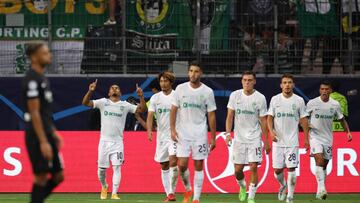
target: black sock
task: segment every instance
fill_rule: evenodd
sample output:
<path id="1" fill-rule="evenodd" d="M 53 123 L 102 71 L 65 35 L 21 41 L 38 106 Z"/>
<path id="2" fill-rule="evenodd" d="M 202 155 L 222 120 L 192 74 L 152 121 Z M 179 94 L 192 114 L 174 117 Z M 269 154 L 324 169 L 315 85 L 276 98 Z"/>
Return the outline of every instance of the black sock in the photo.
<path id="1" fill-rule="evenodd" d="M 43 203 L 45 198 L 45 186 L 41 186 L 34 183 L 33 186 L 31 196 L 31 203 Z"/>
<path id="2" fill-rule="evenodd" d="M 52 179 L 49 179 L 47 182 L 46 186 L 45 187 L 44 194 L 44 198 L 48 197 L 56 186 L 59 184 L 57 183 Z"/>

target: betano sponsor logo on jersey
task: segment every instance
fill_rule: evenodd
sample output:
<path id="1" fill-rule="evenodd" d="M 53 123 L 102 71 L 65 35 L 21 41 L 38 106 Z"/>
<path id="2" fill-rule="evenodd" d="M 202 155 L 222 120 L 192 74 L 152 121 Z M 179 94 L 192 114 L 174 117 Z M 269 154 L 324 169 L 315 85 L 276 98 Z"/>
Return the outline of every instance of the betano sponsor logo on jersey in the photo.
<path id="1" fill-rule="evenodd" d="M 280 117 L 286 117 L 291 118 L 295 117 L 295 114 L 291 113 L 279 112 L 277 114 L 278 119 Z"/>
<path id="2" fill-rule="evenodd" d="M 158 113 L 162 114 L 160 113 L 166 113 L 170 112 L 170 109 L 166 108 L 159 108 L 158 111 Z"/>
<path id="3" fill-rule="evenodd" d="M 333 120 L 334 118 L 334 116 L 332 115 L 327 115 L 315 114 L 315 118 L 318 119 L 328 119 Z"/>
<path id="4" fill-rule="evenodd" d="M 182 108 L 196 108 L 201 109 L 202 105 L 201 104 L 197 104 L 193 103 L 184 102 L 182 106 L 184 107 Z"/>
<path id="5" fill-rule="evenodd" d="M 104 116 L 111 116 L 122 117 L 123 114 L 118 113 L 114 112 L 104 111 Z"/>
<path id="6" fill-rule="evenodd" d="M 249 115 L 253 115 L 256 113 L 254 111 L 246 110 L 242 110 L 238 108 L 237 110 L 236 108 L 236 112 L 239 116 L 240 114 Z"/>

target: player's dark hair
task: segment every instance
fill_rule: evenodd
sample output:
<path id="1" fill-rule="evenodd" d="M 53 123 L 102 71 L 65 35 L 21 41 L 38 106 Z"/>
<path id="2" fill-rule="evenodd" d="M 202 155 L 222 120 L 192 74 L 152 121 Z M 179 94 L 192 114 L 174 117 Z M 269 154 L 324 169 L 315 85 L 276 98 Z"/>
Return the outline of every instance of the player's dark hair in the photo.
<path id="1" fill-rule="evenodd" d="M 201 64 L 197 61 L 195 60 L 190 62 L 189 63 L 189 70 L 191 66 L 196 66 L 200 68 L 202 70 Z"/>
<path id="2" fill-rule="evenodd" d="M 255 78 L 253 79 L 256 79 L 256 73 L 252 71 L 248 70 L 246 72 L 245 70 L 242 74 L 242 78 L 244 75 L 251 75 Z"/>
<path id="3" fill-rule="evenodd" d="M 33 41 L 35 42 L 30 42 L 25 44 L 25 54 L 29 57 L 30 57 L 34 54 L 41 48 L 43 48 L 41 47 L 48 45 L 43 41 Z"/>
<path id="4" fill-rule="evenodd" d="M 340 88 L 340 84 L 339 81 L 335 80 L 334 80 L 332 81 L 331 82 L 331 87 L 334 92 L 338 92 Z"/>
<path id="5" fill-rule="evenodd" d="M 159 81 L 158 80 L 154 80 L 149 84 L 149 88 L 152 89 L 157 89 L 155 90 L 161 91 L 161 86 L 160 88 Z"/>
<path id="6" fill-rule="evenodd" d="M 328 86 L 332 88 L 332 83 L 328 80 L 325 80 L 321 81 L 320 85 L 324 85 Z"/>
<path id="7" fill-rule="evenodd" d="M 169 71 L 165 71 L 163 72 L 158 75 L 158 82 L 160 82 L 161 77 L 163 77 L 169 80 L 171 84 L 173 84 L 175 80 L 175 77 L 173 73 Z"/>
<path id="8" fill-rule="evenodd" d="M 294 78 L 292 74 L 288 73 L 286 73 L 282 75 L 281 78 L 281 79 L 280 81 L 281 83 L 284 78 L 288 78 L 292 80 L 294 83 Z"/>

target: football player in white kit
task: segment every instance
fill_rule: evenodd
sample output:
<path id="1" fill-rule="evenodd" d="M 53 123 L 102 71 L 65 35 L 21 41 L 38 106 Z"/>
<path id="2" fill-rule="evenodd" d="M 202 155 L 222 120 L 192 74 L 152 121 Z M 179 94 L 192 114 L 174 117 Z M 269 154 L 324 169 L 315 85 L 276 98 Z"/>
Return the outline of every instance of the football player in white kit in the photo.
<path id="1" fill-rule="evenodd" d="M 305 137 L 305 141 L 304 141 L 306 149 L 309 149 L 308 128 L 308 122 L 305 104 L 303 99 L 299 96 L 293 93 L 293 90 L 295 85 L 293 77 L 291 74 L 284 74 L 281 78 L 281 82 L 280 86 L 282 90 L 280 94 L 273 96 L 271 100 L 268 112 L 268 124 L 269 132 L 273 141 L 272 150 L 272 158 L 275 178 L 280 182 L 280 187 L 278 197 L 279 200 L 286 200 L 287 203 L 292 203 L 296 181 L 296 174 L 295 169 L 297 168 L 299 160 L 299 127 L 298 129 L 299 122 L 303 129 Z M 285 180 L 283 171 L 286 167 L 288 172 L 287 184 Z M 288 188 L 288 193 L 286 198 L 286 188 Z"/>
<path id="2" fill-rule="evenodd" d="M 159 74 L 158 78 L 159 84 L 160 82 L 161 91 L 153 95 L 150 100 L 148 108 L 147 125 L 147 129 L 148 137 L 149 141 L 152 141 L 153 135 L 153 127 L 154 115 L 156 115 L 157 127 L 156 152 L 154 160 L 161 164 L 161 171 L 162 183 L 167 196 L 163 202 L 176 201 L 175 195 L 175 189 L 177 184 L 178 176 L 177 162 L 176 153 L 177 143 L 171 139 L 170 122 L 170 114 L 172 98 L 174 93 L 172 86 L 175 80 L 173 73 L 166 71 Z"/>
<path id="3" fill-rule="evenodd" d="M 267 108 L 266 99 L 264 95 L 254 89 L 254 85 L 256 84 L 256 76 L 254 72 L 248 71 L 244 71 L 241 81 L 243 89 L 237 90 L 231 93 L 227 107 L 228 109 L 226 123 L 226 140 L 228 145 L 231 145 L 231 141 L 232 139 L 230 134 L 232 129 L 234 118 L 235 116 L 234 131 L 235 132 L 233 146 L 233 159 L 235 170 L 235 176 L 240 187 L 239 197 L 240 201 L 246 201 L 246 184 L 243 171 L 245 166 L 249 165 L 251 174 L 250 179 L 248 203 L 254 203 L 254 200 L 258 182 L 258 175 L 257 170 L 258 164 L 261 164 L 262 160 L 262 142 L 261 135 L 264 134 L 264 143 L 266 154 L 270 153 L 270 148 L 268 140 L 267 120 Z"/>
<path id="4" fill-rule="evenodd" d="M 177 156 L 179 161 L 178 165 L 181 177 L 185 186 L 186 191 L 184 195 L 183 203 L 187 203 L 190 202 L 192 194 L 188 170 L 188 164 L 190 153 L 194 162 L 194 190 L 193 203 L 198 203 L 200 198 L 204 178 L 203 167 L 203 162 L 207 157 L 209 152 L 215 148 L 216 124 L 216 118 L 215 114 L 216 106 L 213 90 L 204 84 L 200 82 L 202 74 L 202 70 L 200 66 L 197 62 L 191 62 L 188 71 L 189 81 L 178 85 L 175 91 L 174 98 L 170 115 L 171 135 L 173 140 L 178 143 L 177 152 Z M 206 120 L 206 116 L 208 117 L 208 121 L 211 133 L 210 147 L 208 141 L 208 128 Z"/>
<path id="5" fill-rule="evenodd" d="M 100 110 L 101 118 L 101 126 L 100 139 L 98 149 L 98 175 L 102 188 L 100 196 L 101 199 L 107 199 L 108 184 L 106 182 L 106 169 L 110 167 L 110 160 L 112 164 L 113 170 L 112 184 L 113 183 L 111 199 L 120 199 L 117 194 L 121 178 L 121 166 L 124 161 L 123 132 L 125 127 L 126 117 L 128 113 L 142 112 L 146 111 L 146 106 L 142 90 L 141 88 L 137 87 L 136 92 L 140 99 L 140 104 L 137 106 L 120 100 L 121 92 L 118 85 L 112 85 L 109 89 L 108 94 L 109 98 L 103 98 L 95 100 L 90 100 L 91 96 L 95 90 L 97 85 L 97 80 L 89 85 L 89 89 L 83 99 L 82 104 L 93 108 L 97 108 Z"/>
<path id="6" fill-rule="evenodd" d="M 309 115 L 310 131 L 310 141 L 311 153 L 315 159 L 316 167 L 315 175 L 317 182 L 317 188 L 316 199 L 326 199 L 327 195 L 325 186 L 325 182 L 327 174 L 326 169 L 330 159 L 332 159 L 333 130 L 332 126 L 333 120 L 340 120 L 341 123 L 347 134 L 348 141 L 352 141 L 352 136 L 347 122 L 341 111 L 340 105 L 337 101 L 330 98 L 331 88 L 331 83 L 327 81 L 323 81 L 320 86 L 319 93 L 320 91 L 320 96 L 313 99 L 308 102 L 306 109 Z"/>

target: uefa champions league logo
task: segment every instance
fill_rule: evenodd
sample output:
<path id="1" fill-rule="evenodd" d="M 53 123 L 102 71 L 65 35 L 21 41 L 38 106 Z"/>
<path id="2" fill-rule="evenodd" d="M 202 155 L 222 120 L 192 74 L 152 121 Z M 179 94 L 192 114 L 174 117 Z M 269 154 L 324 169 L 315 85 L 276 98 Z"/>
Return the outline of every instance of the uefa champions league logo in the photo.
<path id="1" fill-rule="evenodd" d="M 216 183 L 216 182 L 220 180 L 234 175 L 234 165 L 232 161 L 233 153 L 233 143 L 231 146 L 227 146 L 228 159 L 227 163 L 224 167 L 224 170 L 218 175 L 214 177 L 211 173 L 212 168 L 209 164 L 208 158 L 207 160 L 206 158 L 204 162 L 205 168 L 205 172 L 208 179 L 212 186 L 222 193 L 227 193 L 230 191 L 227 191 Z M 268 174 L 270 165 L 269 157 L 270 156 L 265 154 L 262 164 L 258 166 L 259 172 L 259 180 L 258 187 L 260 187 L 264 182 L 265 181 Z M 216 141 L 218 145 L 221 141 L 225 142 L 226 138 L 225 132 L 222 132 L 216 136 Z M 244 169 L 244 173 L 246 173 L 251 169 L 247 165 Z M 213 152 L 216 153 L 216 150 Z M 263 142 L 262 145 L 264 145 Z M 232 178 L 235 179 L 235 177 Z M 210 157 L 211 159 L 211 154 Z M 235 182 L 237 181 L 232 181 Z"/>

